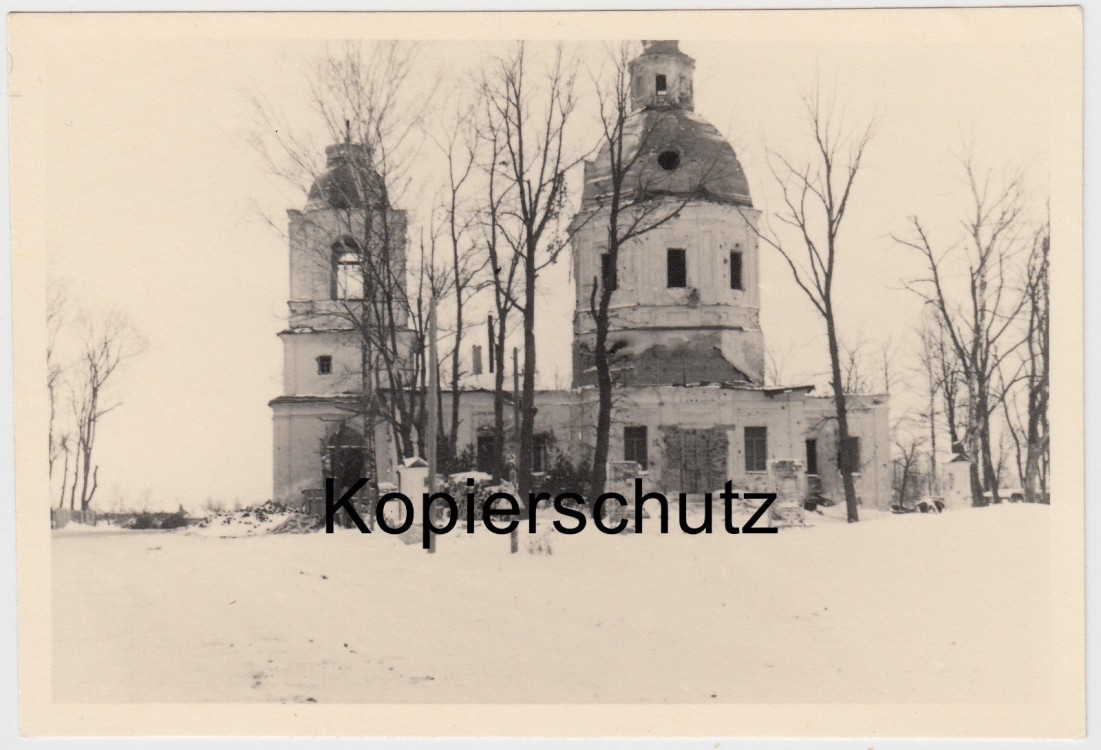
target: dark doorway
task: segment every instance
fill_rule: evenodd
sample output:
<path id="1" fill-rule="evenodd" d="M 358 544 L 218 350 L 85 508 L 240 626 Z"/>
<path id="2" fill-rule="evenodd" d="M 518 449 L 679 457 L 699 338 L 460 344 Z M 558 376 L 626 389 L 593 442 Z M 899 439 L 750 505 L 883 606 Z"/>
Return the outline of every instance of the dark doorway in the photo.
<path id="1" fill-rule="evenodd" d="M 665 433 L 665 463 L 661 471 L 670 492 L 700 493 L 719 491 L 727 479 L 727 464 L 728 442 L 726 431 L 720 428 L 702 429 L 672 428 Z"/>
<path id="2" fill-rule="evenodd" d="M 806 447 L 806 474 L 813 475 L 818 475 L 817 456 L 817 443 L 816 439 L 806 439 L 805 443 Z"/>
<path id="3" fill-rule="evenodd" d="M 476 452 L 477 471 L 490 474 L 494 474 L 496 455 L 496 438 L 494 434 L 490 433 L 483 433 L 478 435 Z"/>
<path id="4" fill-rule="evenodd" d="M 356 481 L 366 476 L 365 467 L 365 449 L 363 437 L 358 431 L 345 425 L 330 437 L 327 446 L 329 472 L 325 475 L 334 479 L 335 491 L 338 497 L 350 488 Z"/>

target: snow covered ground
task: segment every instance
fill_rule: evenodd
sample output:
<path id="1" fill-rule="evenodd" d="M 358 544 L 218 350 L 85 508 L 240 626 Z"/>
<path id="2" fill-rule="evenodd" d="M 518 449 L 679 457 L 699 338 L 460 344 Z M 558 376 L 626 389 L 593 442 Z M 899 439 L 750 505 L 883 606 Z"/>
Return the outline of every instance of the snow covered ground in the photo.
<path id="1" fill-rule="evenodd" d="M 217 527 L 159 532 L 70 527 L 53 533 L 53 682 L 56 702 L 607 702 L 1029 702 L 1047 691 L 1050 640 L 1048 507 L 1016 504 L 940 515 L 864 514 L 869 520 L 850 527 L 834 507 L 811 528 L 787 529 L 775 535 L 602 535 L 591 527 L 575 537 L 549 535 L 551 554 L 532 554 L 522 533 L 520 554 L 509 556 L 507 535 L 443 535 L 434 555 L 382 533 L 291 534 L 227 533 Z"/>

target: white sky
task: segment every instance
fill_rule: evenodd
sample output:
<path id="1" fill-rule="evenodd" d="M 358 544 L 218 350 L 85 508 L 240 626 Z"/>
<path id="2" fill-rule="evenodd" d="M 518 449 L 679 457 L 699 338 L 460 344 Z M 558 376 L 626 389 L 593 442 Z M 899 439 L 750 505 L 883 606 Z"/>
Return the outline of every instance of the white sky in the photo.
<path id="1" fill-rule="evenodd" d="M 280 393 L 282 360 L 276 333 L 284 327 L 287 291 L 287 248 L 261 216 L 283 223 L 286 208 L 301 207 L 302 198 L 262 170 L 247 143 L 254 121 L 248 94 L 257 91 L 279 102 L 296 128 L 312 125 L 298 73 L 303 59 L 323 49 L 319 42 L 250 39 L 223 35 L 205 40 L 176 34 L 145 40 L 121 25 L 115 35 L 60 33 L 21 46 L 13 33 L 12 84 L 14 116 L 35 117 L 35 142 L 24 149 L 13 134 L 13 160 L 34 158 L 41 191 L 36 196 L 47 223 L 43 247 L 15 248 L 16 274 L 21 251 L 46 255 L 49 273 L 68 279 L 77 300 L 92 308 L 116 306 L 126 311 L 151 344 L 116 384 L 124 405 L 104 421 L 98 446 L 102 508 L 117 502 L 155 507 L 198 506 L 208 498 L 255 503 L 271 491 L 271 415 L 266 402 Z M 779 37 L 756 30 L 757 17 L 746 14 L 721 40 L 681 37 L 681 49 L 696 59 L 696 110 L 733 141 L 759 209 L 777 205 L 763 146 L 798 156 L 808 144 L 797 91 L 819 77 L 837 83 L 838 98 L 854 121 L 877 112 L 879 125 L 857 184 L 843 238 L 840 315 L 844 336 L 877 344 L 889 338 L 901 349 L 898 377 L 904 377 L 920 307 L 898 280 L 920 274 L 918 258 L 891 240 L 890 233 L 906 233 L 908 215 L 919 214 L 945 241 L 957 233 L 962 184 L 958 158 L 969 139 L 991 167 L 1026 166 L 1037 205 L 1044 203 L 1053 117 L 1047 98 L 1057 76 L 1063 75 L 1040 16 L 1013 17 L 999 10 L 961 17 L 933 10 L 900 24 L 847 26 L 842 16 L 793 16 L 789 34 Z M 786 381 L 822 383 L 826 355 L 822 327 L 779 258 L 765 250 L 762 269 L 763 323 L 768 348 L 785 358 Z M 571 288 L 565 262 L 545 275 L 540 312 L 540 375 L 546 384 L 568 376 Z M 478 69 L 495 45 L 472 42 L 425 42 L 422 75 L 460 76 Z M 576 120 L 578 142 L 596 143 L 597 130 L 585 111 Z M 588 63 L 599 66 L 602 48 L 594 44 L 573 46 Z M 898 386 L 892 415 L 906 409 L 907 390 Z M 283 36 L 296 34 L 296 20 L 286 19 Z M 647 36 L 673 36 L 657 26 Z"/>

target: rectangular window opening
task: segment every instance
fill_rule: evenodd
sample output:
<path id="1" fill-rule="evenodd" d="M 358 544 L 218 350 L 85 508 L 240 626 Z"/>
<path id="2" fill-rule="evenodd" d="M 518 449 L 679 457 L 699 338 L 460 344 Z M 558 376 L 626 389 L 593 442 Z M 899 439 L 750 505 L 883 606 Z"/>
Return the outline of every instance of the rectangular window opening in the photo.
<path id="1" fill-rule="evenodd" d="M 730 253 L 730 286 L 732 290 L 743 290 L 742 265 L 742 252 L 739 250 L 735 250 Z"/>
<path id="2" fill-rule="evenodd" d="M 317 357 L 317 371 L 319 375 L 329 375 L 332 371 L 332 357 L 328 355 L 322 355 Z"/>
<path id="3" fill-rule="evenodd" d="M 767 428 L 758 426 L 745 427 L 744 433 L 745 451 L 745 466 L 747 472 L 762 472 L 767 471 Z"/>
<path id="4" fill-rule="evenodd" d="M 667 93 L 667 86 L 666 75 L 657 73 L 655 83 L 657 95 L 663 95 Z"/>
<path id="5" fill-rule="evenodd" d="M 647 426 L 624 426 L 624 460 L 637 462 L 643 470 L 648 468 L 647 435 Z"/>
<path id="6" fill-rule="evenodd" d="M 816 439 L 808 439 L 805 441 L 806 449 L 806 474 L 811 475 L 818 475 L 817 456 L 817 443 Z"/>
<path id="7" fill-rule="evenodd" d="M 847 470 L 850 474 L 859 474 L 861 471 L 861 452 L 860 437 L 849 436 L 844 444 L 841 457 L 843 470 Z"/>
<path id="8" fill-rule="evenodd" d="M 685 288 L 687 285 L 686 252 L 684 249 L 667 249 L 667 288 Z"/>
<path id="9" fill-rule="evenodd" d="M 533 436 L 532 471 L 536 473 L 546 472 L 548 469 L 548 457 L 549 439 L 547 435 L 543 434 L 538 434 Z"/>
<path id="10" fill-rule="evenodd" d="M 603 288 L 615 291 L 618 287 L 617 269 L 616 265 L 612 261 L 611 253 L 603 253 L 601 256 L 601 281 Z"/>

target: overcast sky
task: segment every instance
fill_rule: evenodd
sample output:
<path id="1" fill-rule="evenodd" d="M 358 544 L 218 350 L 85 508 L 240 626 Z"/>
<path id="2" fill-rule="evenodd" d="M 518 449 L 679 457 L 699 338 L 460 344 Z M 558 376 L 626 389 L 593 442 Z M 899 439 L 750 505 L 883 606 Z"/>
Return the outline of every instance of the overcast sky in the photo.
<path id="1" fill-rule="evenodd" d="M 281 348 L 275 334 L 286 325 L 287 247 L 267 220 L 284 223 L 286 208 L 302 208 L 302 196 L 265 172 L 247 144 L 255 126 L 250 94 L 260 93 L 279 103 L 290 124 L 305 131 L 314 126 L 299 73 L 305 60 L 324 51 L 323 39 L 380 37 L 379 25 L 350 17 L 318 27 L 296 18 L 265 19 L 262 33 L 235 33 L 239 25 L 179 15 L 134 23 L 119 15 L 90 22 L 60 17 L 12 34 L 13 115 L 34 122 L 33 130 L 12 128 L 15 169 L 33 164 L 33 190 L 14 198 L 35 206 L 44 222 L 41 247 L 15 247 L 16 275 L 21 252 L 45 256 L 50 274 L 68 280 L 75 302 L 93 309 L 123 308 L 151 343 L 116 384 L 124 405 L 105 419 L 100 436 L 101 508 L 122 501 L 152 507 L 199 506 L 208 498 L 255 503 L 271 494 L 271 415 L 267 402 L 281 392 Z M 833 85 L 850 121 L 879 118 L 844 228 L 839 291 L 842 334 L 850 341 L 895 342 L 900 384 L 909 365 L 919 306 L 899 281 L 919 275 L 919 260 L 891 240 L 891 233 L 906 233 L 908 215 L 918 214 L 945 243 L 957 236 L 963 186 L 959 158 L 967 142 L 974 143 L 981 162 L 995 168 L 1025 166 L 1037 205 L 1046 193 L 1053 117 L 1048 91 L 1066 70 L 1035 11 L 986 11 L 967 13 L 939 11 L 854 14 L 739 14 L 680 29 L 654 13 L 614 27 L 601 15 L 584 24 L 584 37 L 681 37 L 681 49 L 696 59 L 696 110 L 731 140 L 748 175 L 755 205 L 767 211 L 778 203 L 765 156 L 765 147 L 799 158 L 806 153 L 808 134 L 798 92 L 818 78 Z M 762 259 L 762 320 L 768 348 L 784 360 L 786 381 L 824 384 L 824 329 L 779 258 L 765 250 Z M 566 262 L 546 273 L 540 301 L 540 376 L 545 385 L 568 377 L 572 288 Z M 485 41 L 425 41 L 419 81 L 441 76 L 452 89 L 502 45 Z M 577 143 L 595 143 L 598 136 L 588 100 L 575 122 Z M 600 66 L 604 53 L 599 41 L 569 45 L 585 65 Z M 502 22 L 478 36 L 511 38 L 520 34 Z M 893 416 L 907 408 L 904 392 L 894 399 Z M 456 28 L 452 38 L 473 39 L 475 34 Z M 435 26 L 424 37 L 448 35 Z"/>

